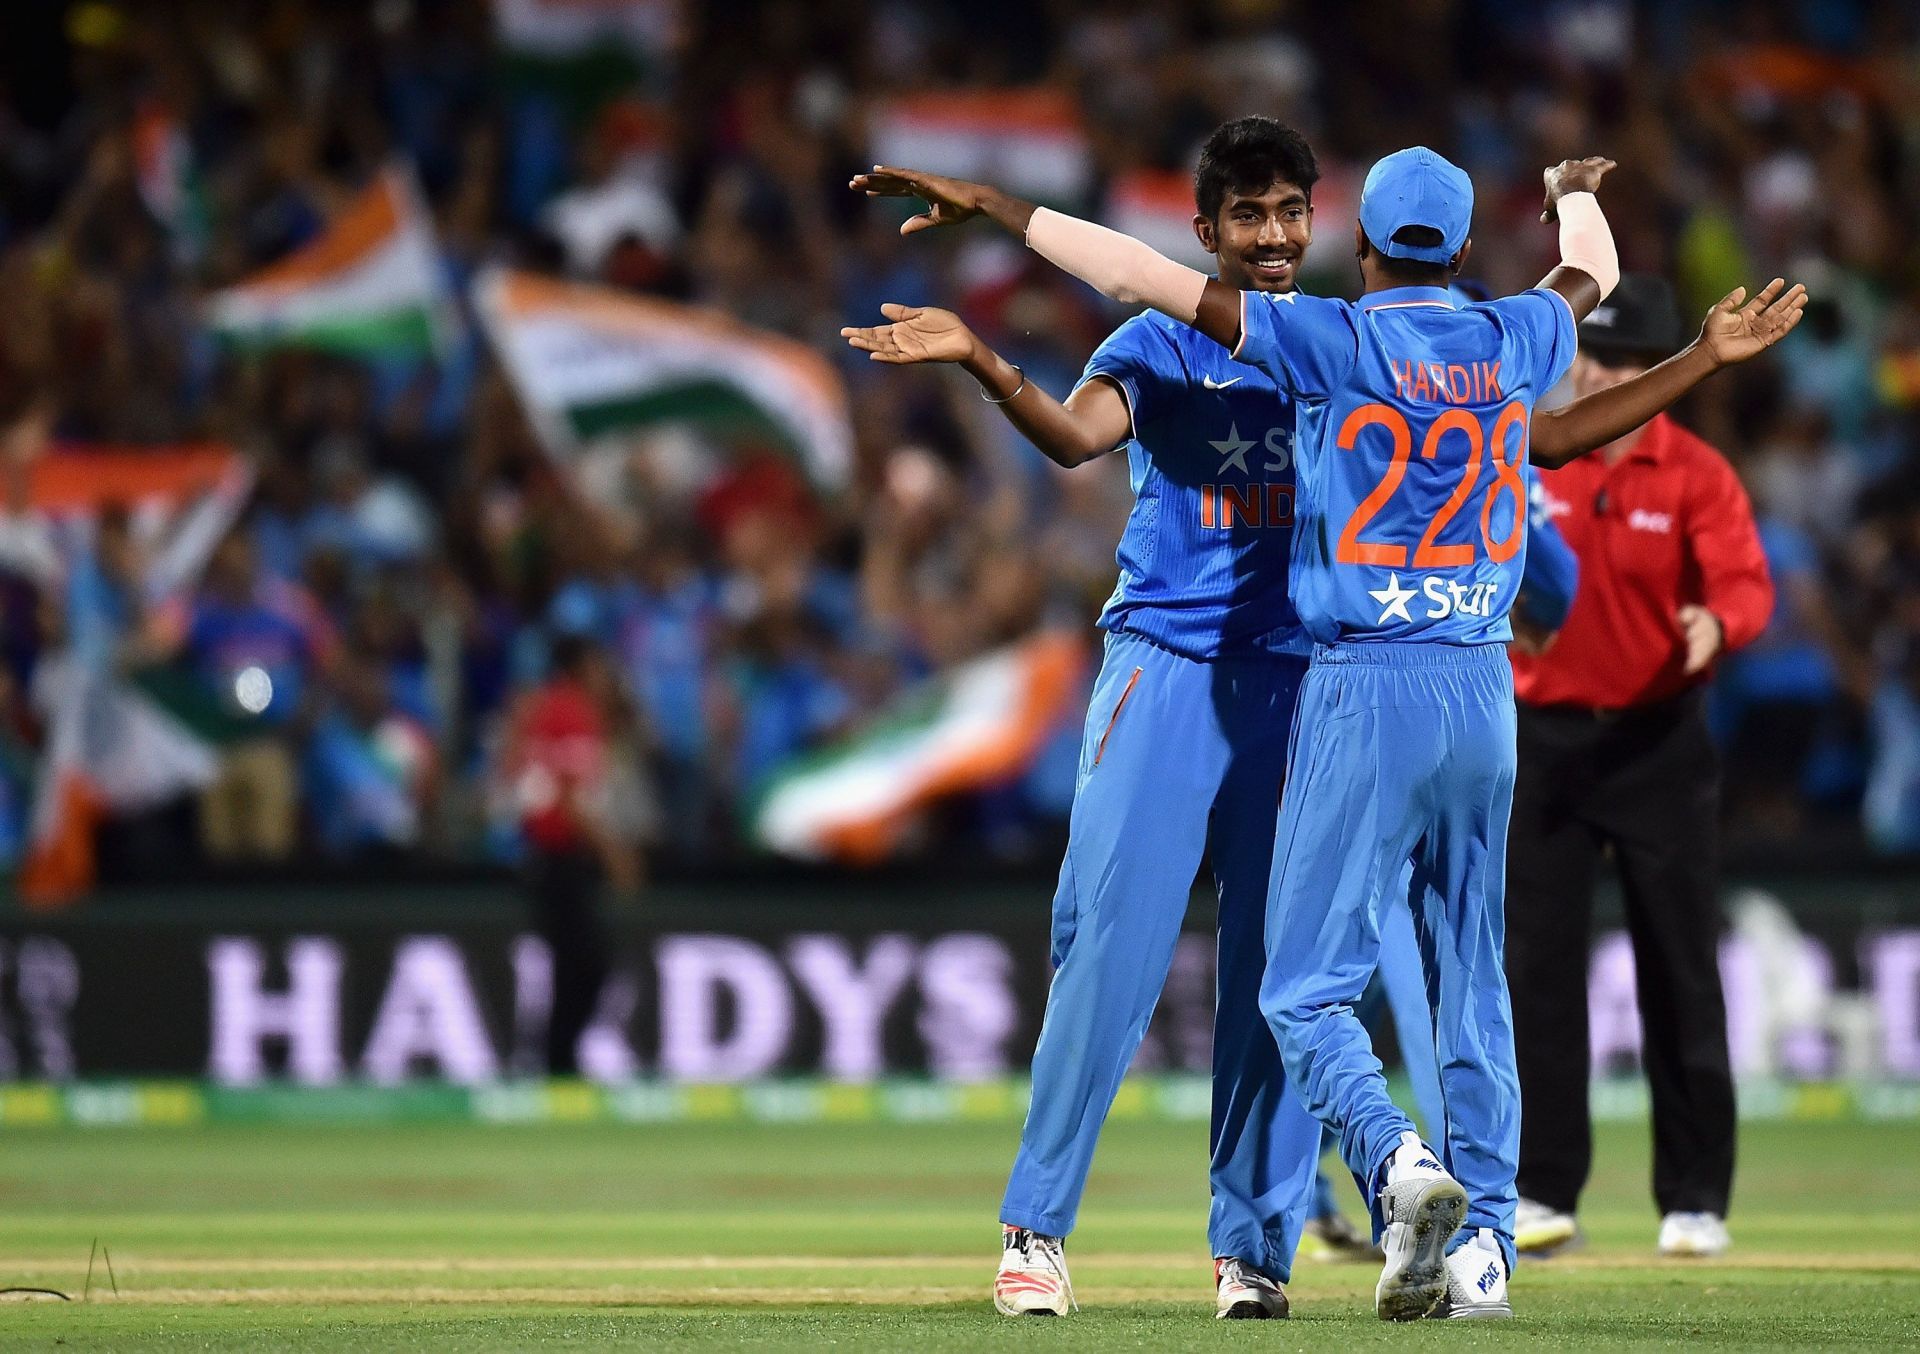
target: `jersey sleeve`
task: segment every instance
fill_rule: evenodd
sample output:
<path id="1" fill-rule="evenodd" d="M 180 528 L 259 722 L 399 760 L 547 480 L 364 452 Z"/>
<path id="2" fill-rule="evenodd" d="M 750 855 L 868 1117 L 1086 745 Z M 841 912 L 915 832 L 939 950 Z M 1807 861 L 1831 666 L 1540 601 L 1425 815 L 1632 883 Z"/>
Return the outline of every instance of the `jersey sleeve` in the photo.
<path id="1" fill-rule="evenodd" d="M 1128 406 L 1133 435 L 1137 436 L 1141 426 L 1151 423 L 1167 405 L 1166 391 L 1184 388 L 1187 382 L 1178 350 L 1148 314 L 1130 318 L 1105 339 L 1090 357 L 1077 387 L 1097 378 L 1105 378 L 1120 388 Z"/>
<path id="2" fill-rule="evenodd" d="M 1556 631 L 1563 627 L 1573 604 L 1578 585 L 1579 559 L 1554 525 L 1536 474 L 1530 466 L 1527 471 L 1529 490 L 1529 537 L 1516 608 L 1525 619 L 1544 630 Z"/>
<path id="3" fill-rule="evenodd" d="M 1351 307 L 1343 301 L 1294 293 L 1242 292 L 1241 340 L 1233 358 L 1268 373 L 1285 391 L 1306 400 L 1324 400 L 1348 378 L 1358 358 L 1358 336 Z"/>
<path id="4" fill-rule="evenodd" d="M 1493 302 L 1518 340 L 1530 386 L 1537 394 L 1545 392 L 1558 382 L 1570 367 L 1577 350 L 1577 329 L 1570 303 L 1557 292 L 1544 288 L 1533 288 L 1525 292 Z"/>

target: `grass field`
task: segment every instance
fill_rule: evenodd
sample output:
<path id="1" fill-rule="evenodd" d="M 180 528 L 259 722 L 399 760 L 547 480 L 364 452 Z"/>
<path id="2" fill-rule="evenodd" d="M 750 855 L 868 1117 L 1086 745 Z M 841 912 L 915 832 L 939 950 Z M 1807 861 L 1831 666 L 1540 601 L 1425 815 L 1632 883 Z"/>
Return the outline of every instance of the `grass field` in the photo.
<path id="1" fill-rule="evenodd" d="M 985 1294 L 998 1243 L 993 1215 L 1015 1133 L 1012 1125 L 803 1126 L 16 1129 L 0 1134 L 0 1284 L 46 1284 L 80 1296 L 94 1239 L 111 1251 L 113 1278 L 96 1262 L 89 1301 L 0 1303 L 0 1349 L 512 1349 L 608 1346 L 667 1351 L 721 1347 L 952 1350 L 1343 1348 L 1365 1345 L 1606 1349 L 1652 1347 L 1886 1348 L 1920 1343 L 1920 1131 L 1910 1124 L 1754 1124 L 1744 1130 L 1734 1256 L 1719 1264 L 1657 1262 L 1642 1129 L 1602 1129 L 1600 1168 L 1586 1218 L 1594 1243 L 1582 1254 L 1524 1268 L 1514 1287 L 1520 1318 L 1504 1325 L 1387 1327 L 1370 1317 L 1371 1269 L 1304 1262 L 1291 1287 L 1297 1317 L 1285 1324 L 1213 1322 L 1204 1234 L 1203 1125 L 1127 1121 L 1111 1125 L 1070 1254 L 1083 1311 L 1066 1321 L 1010 1323 L 992 1315 Z"/>

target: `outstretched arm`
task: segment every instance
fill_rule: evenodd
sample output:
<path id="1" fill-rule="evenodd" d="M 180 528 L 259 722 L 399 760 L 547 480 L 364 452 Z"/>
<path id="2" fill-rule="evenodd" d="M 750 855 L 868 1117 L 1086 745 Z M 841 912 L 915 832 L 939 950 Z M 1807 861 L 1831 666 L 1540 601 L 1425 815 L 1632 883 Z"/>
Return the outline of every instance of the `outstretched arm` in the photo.
<path id="1" fill-rule="evenodd" d="M 1749 301 L 1744 288 L 1737 288 L 1709 311 L 1698 337 L 1681 352 L 1636 377 L 1550 412 L 1536 413 L 1532 422 L 1531 457 L 1534 464 L 1553 469 L 1627 434 L 1671 406 L 1707 376 L 1724 367 L 1745 361 L 1777 342 L 1798 323 L 1808 297 L 1803 285 L 1789 287 L 1777 277 Z"/>
<path id="2" fill-rule="evenodd" d="M 1541 222 L 1559 221 L 1562 261 L 1537 285 L 1556 292 L 1567 301 L 1576 322 L 1583 320 L 1618 283 L 1620 272 L 1614 241 L 1595 194 L 1602 179 L 1617 164 L 1608 158 L 1598 156 L 1565 161 L 1544 171 L 1546 197 Z"/>
<path id="3" fill-rule="evenodd" d="M 985 397 L 1048 458 L 1069 469 L 1111 451 L 1132 435 L 1132 417 L 1123 393 L 1109 378 L 1086 381 L 1062 404 L 980 340 L 956 314 L 932 307 L 911 307 L 890 303 L 881 308 L 890 323 L 871 327 L 847 327 L 840 331 L 853 348 L 867 352 L 873 361 L 899 365 L 932 362 L 957 363 L 980 383 Z"/>
<path id="4" fill-rule="evenodd" d="M 1137 240 L 1108 228 L 1023 202 L 989 186 L 899 168 L 876 166 L 872 172 L 855 176 L 850 186 L 871 196 L 918 197 L 930 203 L 929 210 L 902 223 L 903 235 L 984 215 L 1021 238 L 1041 256 L 1118 302 L 1147 306 L 1195 328 L 1231 350 L 1240 342 L 1240 293 L 1218 280 L 1169 259 Z"/>

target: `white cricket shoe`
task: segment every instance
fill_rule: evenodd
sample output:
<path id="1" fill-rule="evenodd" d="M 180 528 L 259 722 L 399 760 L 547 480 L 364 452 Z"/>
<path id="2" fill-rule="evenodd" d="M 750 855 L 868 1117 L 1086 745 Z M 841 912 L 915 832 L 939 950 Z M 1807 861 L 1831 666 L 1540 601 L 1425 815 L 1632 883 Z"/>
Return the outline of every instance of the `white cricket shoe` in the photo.
<path id="1" fill-rule="evenodd" d="M 1003 1224 L 1003 1252 L 994 1285 L 994 1307 L 1002 1316 L 1054 1316 L 1065 1315 L 1075 1306 L 1061 1238 L 1041 1235 L 1023 1228 Z"/>
<path id="2" fill-rule="evenodd" d="M 1659 1254 L 1670 1257 L 1710 1258 L 1724 1254 L 1731 1245 L 1730 1235 L 1722 1216 L 1707 1212 L 1670 1212 L 1663 1217 L 1658 1240 Z"/>
<path id="3" fill-rule="evenodd" d="M 1523 1197 L 1518 1200 L 1514 1224 L 1515 1250 L 1525 1254 L 1536 1254 L 1558 1250 L 1574 1241 L 1578 1235 L 1578 1224 L 1574 1215 Z"/>
<path id="4" fill-rule="evenodd" d="M 1216 1318 L 1221 1319 L 1269 1319 L 1286 1318 L 1289 1314 L 1289 1303 L 1282 1287 L 1276 1280 L 1238 1258 L 1216 1258 L 1215 1265 L 1217 1293 Z"/>
<path id="5" fill-rule="evenodd" d="M 1504 1319 L 1513 1315 L 1507 1292 L 1508 1273 L 1505 1257 L 1491 1229 L 1481 1228 L 1473 1237 L 1447 1257 L 1448 1282 L 1444 1300 L 1430 1315 L 1437 1318 L 1456 1319 Z"/>
<path id="6" fill-rule="evenodd" d="M 1423 1319 L 1446 1298 L 1448 1285 L 1446 1247 L 1465 1219 L 1468 1203 L 1466 1191 L 1441 1165 L 1433 1151 L 1414 1132 L 1405 1132 L 1387 1167 L 1386 1183 L 1378 1198 L 1385 1229 L 1381 1241 L 1387 1259 L 1376 1289 L 1376 1315 L 1383 1320 L 1403 1321 Z"/>

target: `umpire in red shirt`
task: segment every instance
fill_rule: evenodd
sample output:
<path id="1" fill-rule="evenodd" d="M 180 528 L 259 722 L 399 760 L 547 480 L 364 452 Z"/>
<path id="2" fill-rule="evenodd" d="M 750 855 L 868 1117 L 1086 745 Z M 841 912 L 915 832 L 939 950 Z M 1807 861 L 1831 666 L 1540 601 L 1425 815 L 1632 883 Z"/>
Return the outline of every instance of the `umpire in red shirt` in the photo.
<path id="1" fill-rule="evenodd" d="M 1747 496 L 1721 453 L 1662 414 L 1626 437 L 1539 479 L 1545 508 L 1580 562 L 1578 593 L 1564 627 L 1544 652 L 1515 651 L 1519 759 L 1508 851 L 1507 955 L 1523 1106 L 1516 1240 L 1522 1250 L 1548 1251 L 1575 1238 L 1577 1201 L 1590 1173 L 1588 968 L 1596 871 L 1608 855 L 1619 870 L 1635 962 L 1653 1119 L 1655 1200 L 1663 1216 L 1659 1242 L 1662 1253 L 1707 1255 L 1722 1252 L 1734 1161 L 1735 1111 L 1717 947 L 1723 924 L 1717 873 L 1719 766 L 1705 716 L 1705 686 L 1716 658 L 1757 638 L 1772 612 L 1773 591 Z M 1671 289 L 1657 277 L 1629 275 L 1579 328 L 1580 353 L 1570 373 L 1576 396 L 1585 396 L 1635 375 L 1675 351 L 1682 327 Z"/>

